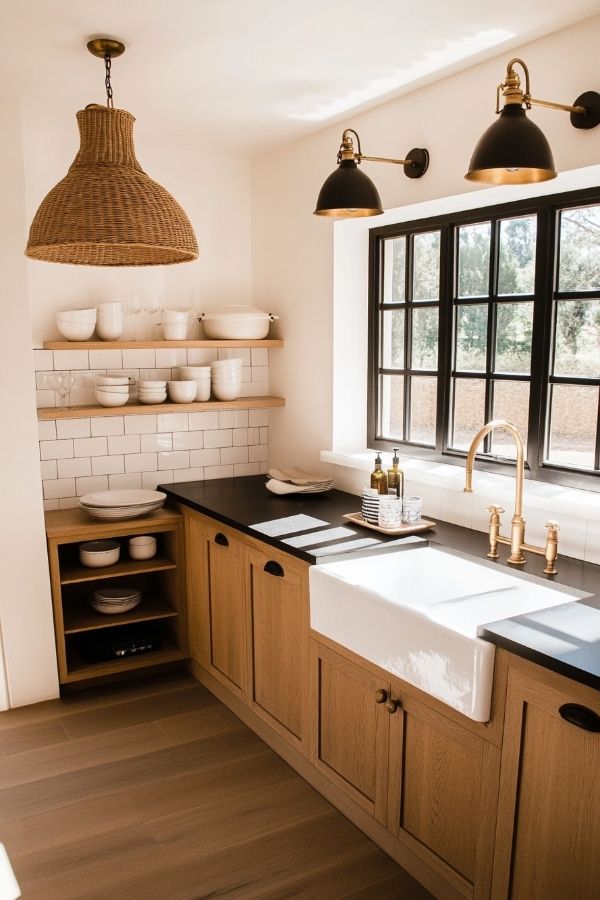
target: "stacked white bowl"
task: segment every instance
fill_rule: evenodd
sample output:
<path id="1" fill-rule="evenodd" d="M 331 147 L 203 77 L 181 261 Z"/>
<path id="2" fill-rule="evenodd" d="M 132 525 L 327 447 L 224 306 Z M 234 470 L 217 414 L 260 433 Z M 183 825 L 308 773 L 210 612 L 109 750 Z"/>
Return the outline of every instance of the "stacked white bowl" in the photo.
<path id="1" fill-rule="evenodd" d="M 97 375 L 95 393 L 96 399 L 99 404 L 106 407 L 113 407 L 125 405 L 129 399 L 129 380 L 127 376 L 109 375 Z"/>
<path id="2" fill-rule="evenodd" d="M 242 358 L 229 359 L 219 360 L 211 364 L 211 371 L 212 387 L 215 397 L 220 400 L 226 401 L 235 399 L 239 397 L 241 392 L 242 374 Z"/>
<path id="3" fill-rule="evenodd" d="M 201 401 L 206 401 L 210 399 L 211 381 L 211 366 L 184 366 L 179 368 L 179 377 L 181 381 L 195 381 L 197 386 L 196 395 L 196 400 Z"/>
<path id="4" fill-rule="evenodd" d="M 162 315 L 162 321 L 164 337 L 167 340 L 186 340 L 190 316 L 188 310 L 184 310 L 164 309 Z"/>
<path id="5" fill-rule="evenodd" d="M 167 384 L 166 380 L 139 380 L 138 385 L 138 398 L 141 403 L 146 404 L 157 404 L 165 401 L 167 394 Z"/>
<path id="6" fill-rule="evenodd" d="M 175 380 L 171 380 L 167 383 L 169 399 L 176 403 L 191 403 L 196 400 L 197 388 L 197 382 L 193 380 L 182 381 Z"/>
<path id="7" fill-rule="evenodd" d="M 62 337 L 70 341 L 79 341 L 88 340 L 93 334 L 96 323 L 97 312 L 95 308 L 90 309 L 61 311 L 56 313 L 56 322 L 57 328 Z"/>

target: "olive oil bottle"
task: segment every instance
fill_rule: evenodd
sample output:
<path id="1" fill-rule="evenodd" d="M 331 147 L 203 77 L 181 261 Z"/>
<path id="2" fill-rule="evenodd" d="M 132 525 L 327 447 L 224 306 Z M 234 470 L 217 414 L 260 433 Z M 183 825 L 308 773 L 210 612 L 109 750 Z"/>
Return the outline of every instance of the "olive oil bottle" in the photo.
<path id="1" fill-rule="evenodd" d="M 384 495 L 388 493 L 388 479 L 386 474 L 382 469 L 382 462 L 379 453 L 377 453 L 375 461 L 375 467 L 370 477 L 370 482 L 371 488 L 377 489 L 378 493 Z"/>

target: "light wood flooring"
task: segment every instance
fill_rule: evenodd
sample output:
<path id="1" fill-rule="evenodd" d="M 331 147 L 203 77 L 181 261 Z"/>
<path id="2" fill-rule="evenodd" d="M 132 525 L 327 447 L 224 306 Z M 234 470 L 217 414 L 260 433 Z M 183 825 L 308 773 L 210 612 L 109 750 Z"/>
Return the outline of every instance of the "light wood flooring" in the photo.
<path id="1" fill-rule="evenodd" d="M 426 900 L 431 896 L 326 801 L 190 675 L 175 673 L 78 692 L 61 699 L 0 714 L 0 841 L 4 842 L 25 900 L 113 900 L 196 900 L 214 897 L 265 900 L 289 898 L 373 900 Z"/>

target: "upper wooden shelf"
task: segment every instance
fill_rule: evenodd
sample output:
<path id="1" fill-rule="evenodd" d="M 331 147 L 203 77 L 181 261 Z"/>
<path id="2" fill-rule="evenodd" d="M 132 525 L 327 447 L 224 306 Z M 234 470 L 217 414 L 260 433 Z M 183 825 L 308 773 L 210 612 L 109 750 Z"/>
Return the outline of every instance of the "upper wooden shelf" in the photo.
<path id="1" fill-rule="evenodd" d="M 56 350 L 94 350 L 127 349 L 150 349 L 195 348 L 199 349 L 224 348 L 281 348 L 284 344 L 282 339 L 261 339 L 259 340 L 183 340 L 169 341 L 165 340 L 151 341 L 103 341 L 99 340 L 77 341 L 56 340 L 43 342 L 43 349 Z"/>
<path id="2" fill-rule="evenodd" d="M 98 405 L 78 406 L 63 409 L 52 407 L 42 407 L 37 410 L 38 420 L 42 421 L 49 420 L 114 416 L 159 414 L 169 412 L 200 412 L 209 410 L 254 409 L 280 407 L 285 405 L 285 399 L 268 395 L 258 397 L 242 397 L 229 401 L 197 401 L 190 403 L 179 403 L 165 402 L 158 404 L 147 404 L 129 403 L 116 407 L 106 407 Z"/>

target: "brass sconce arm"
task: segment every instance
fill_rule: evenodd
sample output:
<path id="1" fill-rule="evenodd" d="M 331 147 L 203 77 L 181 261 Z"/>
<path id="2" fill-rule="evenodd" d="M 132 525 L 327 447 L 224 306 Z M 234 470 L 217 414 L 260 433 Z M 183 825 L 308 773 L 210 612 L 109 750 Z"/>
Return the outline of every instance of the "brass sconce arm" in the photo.
<path id="1" fill-rule="evenodd" d="M 521 58 L 512 58 L 507 64 L 506 78 L 497 87 L 496 113 L 500 115 L 500 93 L 505 105 L 518 104 L 530 110 L 533 105 L 571 113 L 571 123 L 577 128 L 593 128 L 600 120 L 600 95 L 592 90 L 578 96 L 572 105 L 538 99 L 531 96 L 529 68 Z M 519 65 L 523 70 L 525 77 L 525 90 L 521 90 L 521 81 L 513 66 Z"/>
<path id="2" fill-rule="evenodd" d="M 346 128 L 343 133 L 341 144 L 338 153 L 338 163 L 349 158 L 359 164 L 364 160 L 405 166 L 405 173 L 408 177 L 415 178 L 421 177 L 427 170 L 429 163 L 429 154 L 427 150 L 415 148 L 409 152 L 407 159 L 400 159 L 366 155 L 362 153 L 359 135 L 354 129 Z M 357 151 L 355 149 L 352 134 L 356 140 Z"/>

